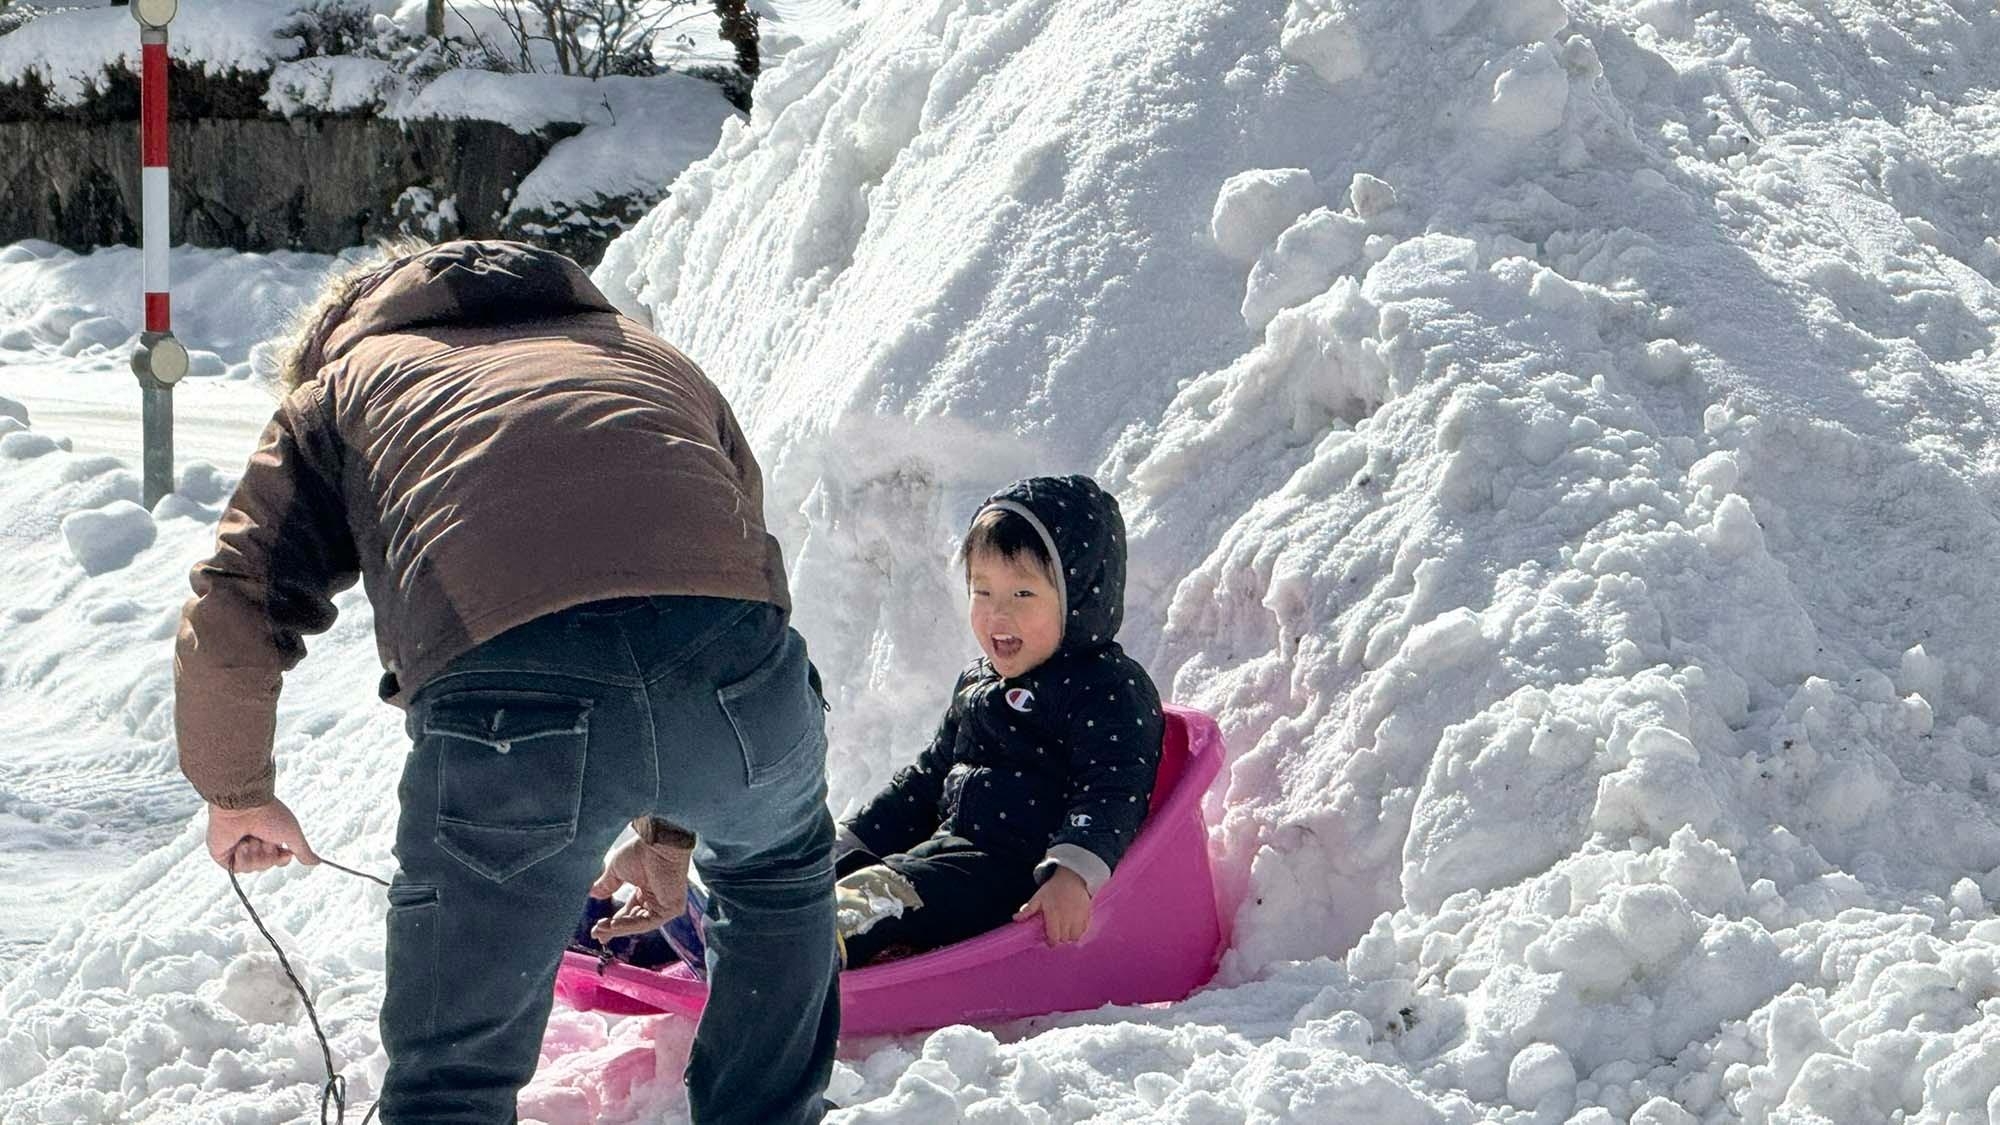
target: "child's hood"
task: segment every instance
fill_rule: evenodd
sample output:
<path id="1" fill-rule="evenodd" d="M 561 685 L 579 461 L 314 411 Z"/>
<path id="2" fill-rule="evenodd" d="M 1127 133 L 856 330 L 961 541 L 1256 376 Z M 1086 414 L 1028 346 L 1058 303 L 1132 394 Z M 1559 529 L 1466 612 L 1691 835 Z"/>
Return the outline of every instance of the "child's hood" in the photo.
<path id="1" fill-rule="evenodd" d="M 1059 650 L 1084 650 L 1113 641 L 1122 623 L 1126 564 L 1125 528 L 1117 501 L 1086 475 L 1029 478 L 1007 486 L 984 502 L 974 517 L 992 507 L 1001 507 L 1023 517 L 1038 530 L 1056 560 L 1058 596 L 1065 627 Z"/>

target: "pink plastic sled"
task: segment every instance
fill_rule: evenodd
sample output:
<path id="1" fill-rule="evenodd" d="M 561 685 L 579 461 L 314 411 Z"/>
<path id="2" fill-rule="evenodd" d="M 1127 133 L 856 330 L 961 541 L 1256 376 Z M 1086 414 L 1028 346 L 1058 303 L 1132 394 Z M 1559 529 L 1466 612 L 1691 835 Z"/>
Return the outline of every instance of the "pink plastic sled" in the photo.
<path id="1" fill-rule="evenodd" d="M 1040 918 L 1017 922 L 941 950 L 842 973 L 842 1032 L 847 1035 L 902 1033 L 962 1023 L 1002 1022 L 1037 1014 L 1181 999 L 1212 979 L 1226 941 L 1226 929 L 1216 903 L 1201 801 L 1222 763 L 1222 742 L 1214 720 L 1200 712 L 1168 706 L 1163 755 L 1147 822 L 1104 889 L 1094 898 L 1091 928 L 1078 943 L 1050 948 Z M 565 956 L 556 981 L 556 996 L 573 1008 L 622 1014 L 665 1013 L 697 1016 L 707 1000 L 707 987 L 680 964 L 661 971 L 611 963 L 600 972 L 596 959 L 573 951 Z"/>

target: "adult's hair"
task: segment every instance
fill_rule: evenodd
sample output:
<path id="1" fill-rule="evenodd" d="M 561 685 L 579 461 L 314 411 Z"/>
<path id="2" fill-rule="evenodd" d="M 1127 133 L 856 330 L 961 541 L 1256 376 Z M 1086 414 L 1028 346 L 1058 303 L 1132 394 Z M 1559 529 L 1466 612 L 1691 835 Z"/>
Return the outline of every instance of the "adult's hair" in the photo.
<path id="1" fill-rule="evenodd" d="M 326 335 L 360 297 L 375 287 L 407 259 L 431 247 L 430 241 L 414 236 L 400 236 L 379 241 L 364 254 L 332 269 L 314 298 L 292 314 L 282 332 L 276 355 L 276 373 L 281 389 L 287 393 L 316 378 L 321 364 L 321 349 Z"/>

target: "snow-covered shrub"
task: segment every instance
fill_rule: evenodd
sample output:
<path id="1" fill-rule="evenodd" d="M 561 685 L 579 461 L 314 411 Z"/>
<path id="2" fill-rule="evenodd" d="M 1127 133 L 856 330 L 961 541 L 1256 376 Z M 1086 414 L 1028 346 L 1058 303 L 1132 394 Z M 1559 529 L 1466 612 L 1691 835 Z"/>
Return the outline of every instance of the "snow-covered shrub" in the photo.
<path id="1" fill-rule="evenodd" d="M 378 38 L 371 27 L 371 14 L 368 8 L 355 0 L 313 0 L 290 13 L 275 29 L 277 35 L 299 39 L 301 47 L 296 57 L 333 56 L 360 53 Z"/>
<path id="2" fill-rule="evenodd" d="M 703 0 L 497 0 L 492 8 L 505 25 L 512 44 L 520 70 L 545 71 L 596 78 L 612 75 L 650 75 L 658 71 L 653 52 L 655 38 L 708 4 Z"/>
<path id="3" fill-rule="evenodd" d="M 4 35 L 18 28 L 34 17 L 35 12 L 23 5 L 12 4 L 7 0 L 0 0 L 0 35 Z"/>

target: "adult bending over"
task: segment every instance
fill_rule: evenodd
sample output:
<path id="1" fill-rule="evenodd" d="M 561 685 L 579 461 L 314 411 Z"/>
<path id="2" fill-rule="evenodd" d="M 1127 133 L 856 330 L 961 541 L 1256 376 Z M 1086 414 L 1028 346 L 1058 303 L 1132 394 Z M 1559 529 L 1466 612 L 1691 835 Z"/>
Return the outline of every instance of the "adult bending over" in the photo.
<path id="1" fill-rule="evenodd" d="M 711 1003 L 695 1038 L 686 1081 L 696 1122 L 818 1122 L 839 1023 L 822 704 L 790 612 L 780 549 L 763 525 L 761 473 L 725 400 L 692 361 L 614 308 L 569 258 L 520 243 L 459 241 L 400 255 L 331 280 L 283 366 L 288 388 L 220 523 L 214 556 L 195 567 L 176 647 L 177 732 L 182 770 L 209 804 L 209 848 L 218 863 L 249 871 L 316 856 L 274 787 L 273 736 L 281 679 L 306 654 L 302 639 L 334 624 L 336 594 L 360 580 L 373 608 L 385 700 L 404 709 L 413 746 L 401 776 L 381 1034 L 390 1061 L 380 1102 L 385 1122 L 513 1122 L 517 1091 L 532 1076 L 552 999 L 552 984 L 578 905 L 602 869 L 642 884 L 632 911 L 676 912 L 687 832 L 711 892 Z M 605 852 L 629 821 L 641 832 L 605 865 Z"/>

